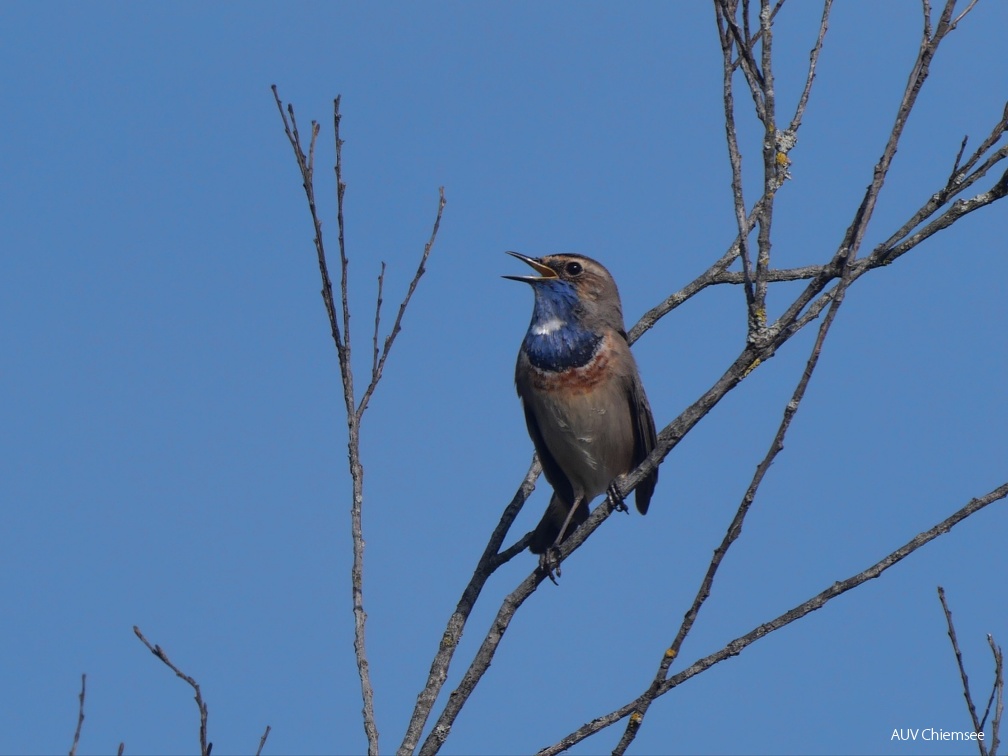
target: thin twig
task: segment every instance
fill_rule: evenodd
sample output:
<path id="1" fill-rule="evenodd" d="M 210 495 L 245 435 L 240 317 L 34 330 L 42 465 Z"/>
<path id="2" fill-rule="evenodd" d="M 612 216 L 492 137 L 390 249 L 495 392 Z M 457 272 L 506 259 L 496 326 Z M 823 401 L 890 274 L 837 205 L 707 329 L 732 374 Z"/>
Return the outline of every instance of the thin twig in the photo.
<path id="1" fill-rule="evenodd" d="M 762 90 L 763 86 L 762 75 L 752 53 L 752 46 L 746 40 L 746 35 L 739 27 L 735 17 L 738 5 L 737 0 L 715 0 L 716 12 L 725 25 L 722 36 L 722 47 L 727 49 L 726 73 L 730 76 L 733 71 L 731 51 L 732 45 L 739 50 L 739 57 L 738 61 L 748 84 L 756 112 L 761 121 L 765 121 L 766 114 L 762 97 Z M 748 14 L 744 12 L 743 16 L 747 18 Z"/>
<path id="2" fill-rule="evenodd" d="M 379 350 L 378 343 L 380 324 L 380 317 L 383 300 L 383 281 L 386 268 L 386 263 L 382 261 L 378 277 L 374 329 L 373 335 L 372 376 L 372 381 L 374 381 L 377 375 Z"/>
<path id="3" fill-rule="evenodd" d="M 740 40 L 740 33 L 734 19 L 728 14 L 733 10 L 725 0 L 720 0 L 716 5 L 717 26 L 721 41 L 724 73 L 723 80 L 723 101 L 724 105 L 726 137 L 732 174 L 731 184 L 738 235 L 739 250 L 745 281 L 744 287 L 748 316 L 748 330 L 750 342 L 763 327 L 757 312 L 752 265 L 748 241 L 749 226 L 747 221 L 741 169 L 741 154 L 739 150 L 736 125 L 731 65 L 733 42 Z M 738 44 L 741 57 L 745 41 Z M 743 63 L 743 69 L 749 71 L 749 63 Z M 765 212 L 765 203 L 760 209 Z"/>
<path id="4" fill-rule="evenodd" d="M 968 135 L 964 135 L 959 149 L 955 159 L 953 168 L 949 176 L 947 183 L 950 187 L 955 182 L 956 176 L 960 168 L 960 163 L 969 139 Z"/>
<path id="5" fill-rule="evenodd" d="M 1005 682 L 1003 653 L 1001 647 L 996 644 L 992 635 L 988 634 L 987 639 L 993 655 L 995 663 L 994 681 L 991 696 L 991 701 L 996 701 L 991 727 L 991 736 L 990 755 L 995 756 L 999 743 L 1000 727 L 1003 720 L 1004 706 L 1004 686 Z M 990 710 L 991 704 L 989 701 L 984 717 L 984 722 Z"/>
<path id="6" fill-rule="evenodd" d="M 71 748 L 69 752 L 69 756 L 75 756 L 79 742 L 82 727 L 85 717 L 84 710 L 86 679 L 86 674 L 81 674 L 81 689 L 79 695 L 79 706 L 78 719 Z"/>
<path id="7" fill-rule="evenodd" d="M 873 170 L 873 178 L 858 209 L 841 245 L 841 252 L 844 257 L 855 258 L 861 245 L 880 193 L 884 185 L 907 121 L 929 72 L 929 67 L 941 42 L 950 30 L 949 22 L 956 0 L 948 0 L 933 35 L 928 36 L 926 21 L 917 58 L 909 76 L 893 126 L 881 157 Z"/>
<path id="8" fill-rule="evenodd" d="M 141 632 L 138 626 L 134 626 L 133 631 L 138 638 L 147 648 L 179 677 L 191 686 L 195 693 L 195 698 L 200 714 L 200 722 L 199 735 L 201 756 L 210 756 L 213 744 L 207 742 L 207 723 L 208 711 L 207 706 L 202 697 L 199 684 L 190 676 L 184 673 L 174 664 L 170 660 L 159 645 L 152 645 Z"/>
<path id="9" fill-rule="evenodd" d="M 268 737 L 271 731 L 271 726 L 267 725 L 263 734 L 260 739 L 259 745 L 256 752 L 255 756 L 261 756 L 264 747 Z"/>
<path id="10" fill-rule="evenodd" d="M 284 126 L 285 132 L 293 150 L 302 178 L 302 182 L 309 208 L 314 229 L 314 242 L 323 285 L 322 295 L 329 319 L 332 337 L 336 346 L 338 355 L 342 356 L 344 352 L 343 339 L 337 319 L 333 298 L 331 281 L 328 271 L 322 235 L 322 225 L 317 212 L 314 193 L 313 174 L 314 165 L 304 153 L 296 123 L 293 105 L 288 105 L 286 113 L 275 84 L 271 88 Z M 314 156 L 314 141 L 317 136 L 317 126 L 313 123 L 311 155 Z"/>
<path id="11" fill-rule="evenodd" d="M 828 23 L 833 0 L 825 0 L 817 39 L 810 53 L 809 67 L 807 72 L 806 81 L 792 120 L 786 132 L 794 137 L 799 128 L 807 106 L 819 58 L 828 28 Z"/>
<path id="12" fill-rule="evenodd" d="M 962 683 L 963 692 L 974 728 L 974 734 L 983 731 L 972 697 L 967 674 L 964 667 L 962 655 L 958 642 L 950 611 L 946 601 L 944 588 L 938 585 L 937 592 L 947 623 L 947 633 L 951 641 Z M 981 756 L 989 756 L 982 738 L 978 743 Z"/>
<path id="13" fill-rule="evenodd" d="M 421 278 L 426 271 L 426 264 L 436 239 L 446 202 L 443 185 L 439 190 L 439 200 L 438 207 L 430 237 L 425 245 L 415 274 L 401 303 L 391 331 L 385 339 L 382 353 L 376 364 L 372 378 L 363 396 L 357 409 L 358 419 L 362 416 L 375 389 L 382 375 L 385 363 L 395 340 L 400 331 L 404 314 Z"/>
<path id="14" fill-rule="evenodd" d="M 969 4 L 955 19 L 950 25 L 950 30 L 955 28 L 958 24 L 977 4 L 978 0 L 972 0 Z"/>
<path id="15" fill-rule="evenodd" d="M 757 235 L 757 250 L 754 301 L 758 329 L 764 328 L 767 320 L 766 304 L 767 286 L 765 275 L 770 265 L 771 235 L 775 195 L 787 174 L 785 167 L 778 162 L 778 137 L 776 123 L 776 100 L 772 62 L 772 43 L 773 39 L 769 0 L 761 0 L 760 24 L 763 35 L 761 46 L 761 66 L 762 72 L 761 87 L 764 115 L 762 119 L 764 127 L 763 149 L 764 169 L 763 195 L 768 198 L 759 217 L 759 231 Z"/>
<path id="16" fill-rule="evenodd" d="M 663 695 L 718 663 L 739 654 L 755 642 L 816 610 L 820 609 L 833 599 L 880 575 L 918 549 L 941 535 L 950 531 L 955 525 L 989 505 L 1008 496 L 1008 481 L 980 498 L 974 499 L 949 517 L 928 530 L 921 533 L 870 567 L 844 580 L 836 582 L 815 596 L 785 612 L 774 619 L 755 628 L 748 633 L 733 640 L 718 651 L 700 659 L 667 680 L 660 687 L 657 695 Z M 649 691 L 645 691 L 641 696 L 608 713 L 589 722 L 556 743 L 539 751 L 537 756 L 552 756 L 562 752 L 597 732 L 633 714 Z"/>
<path id="17" fill-rule="evenodd" d="M 336 186 L 338 241 L 341 269 L 341 294 L 346 356 L 345 360 L 341 360 L 341 367 L 345 362 L 352 390 L 352 373 L 349 369 L 350 363 L 350 314 L 348 300 L 348 261 L 345 246 L 344 201 L 346 186 L 342 176 L 342 151 L 343 141 L 340 135 L 341 114 L 340 110 L 341 96 L 337 96 L 334 100 L 333 107 L 333 122 L 335 161 L 334 169 Z M 354 395 L 351 389 L 350 396 Z M 348 380 L 345 375 L 344 381 Z"/>
<path id="18" fill-rule="evenodd" d="M 749 38 L 747 47 L 751 53 L 755 45 L 762 37 L 762 29 L 758 29 L 756 33 Z M 771 19 L 775 18 L 777 14 L 784 4 L 786 0 L 777 0 L 771 14 Z M 741 62 L 741 61 L 738 57 L 733 63 L 733 70 L 738 68 Z"/>

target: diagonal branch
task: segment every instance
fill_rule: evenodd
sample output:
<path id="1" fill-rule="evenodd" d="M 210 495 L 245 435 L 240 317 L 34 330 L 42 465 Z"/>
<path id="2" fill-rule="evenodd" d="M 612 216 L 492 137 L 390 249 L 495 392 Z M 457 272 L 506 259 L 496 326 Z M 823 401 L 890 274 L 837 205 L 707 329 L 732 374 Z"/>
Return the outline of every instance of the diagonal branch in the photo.
<path id="1" fill-rule="evenodd" d="M 271 730 L 271 726 L 267 725 L 263 734 L 260 739 L 258 747 L 256 751 L 255 756 L 261 756 L 261 754 Z"/>
<path id="2" fill-rule="evenodd" d="M 511 501 L 504 511 L 452 615 L 449 619 L 438 650 L 432 662 L 427 682 L 418 696 L 416 705 L 398 754 L 402 756 L 413 753 L 439 694 L 447 678 L 447 672 L 473 607 L 488 579 L 496 569 L 528 547 L 529 534 L 503 552 L 499 551 L 511 526 L 534 487 L 541 470 L 538 459 L 534 459 L 525 477 Z"/>
<path id="3" fill-rule="evenodd" d="M 827 335 L 834 321 L 837 312 L 844 299 L 844 295 L 850 280 L 849 274 L 841 280 L 829 310 L 820 327 L 809 357 L 800 379 L 784 410 L 782 419 L 768 451 L 758 466 L 732 521 L 721 543 L 716 550 L 692 605 L 686 614 L 673 642 L 663 654 L 651 686 L 645 694 L 641 705 L 631 717 L 621 739 L 614 750 L 613 754 L 623 754 L 635 738 L 652 702 L 656 699 L 661 686 L 667 678 L 669 669 L 677 656 L 703 605 L 710 594 L 716 572 L 731 546 L 741 534 L 743 523 L 765 476 L 777 456 L 784 447 L 784 440 L 791 423 L 800 405 L 817 364 Z"/>
<path id="4" fill-rule="evenodd" d="M 755 642 L 818 609 L 837 597 L 880 575 L 915 551 L 936 538 L 950 531 L 955 525 L 989 505 L 1008 496 L 1008 482 L 982 496 L 972 500 L 949 517 L 928 530 L 921 533 L 865 570 L 833 584 L 815 596 L 735 639 L 716 652 L 700 659 L 662 683 L 657 694 L 663 695 L 716 664 L 740 653 Z M 554 744 L 539 751 L 537 756 L 552 756 L 562 752 L 593 734 L 633 714 L 637 710 L 648 690 L 641 696 L 608 713 L 593 720 Z"/>

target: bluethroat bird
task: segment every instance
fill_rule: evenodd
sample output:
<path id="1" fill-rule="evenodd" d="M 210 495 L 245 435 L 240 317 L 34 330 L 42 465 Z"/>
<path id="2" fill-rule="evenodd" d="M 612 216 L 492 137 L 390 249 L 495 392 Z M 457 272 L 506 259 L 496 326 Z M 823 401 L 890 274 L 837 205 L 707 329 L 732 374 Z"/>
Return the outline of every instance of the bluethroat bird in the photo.
<path id="1" fill-rule="evenodd" d="M 589 516 L 589 502 L 606 491 L 616 507 L 626 511 L 613 484 L 618 476 L 631 472 L 657 445 L 654 421 L 634 359 L 629 348 L 617 286 L 609 272 L 597 261 L 575 254 L 557 254 L 536 258 L 507 252 L 531 266 L 539 275 L 504 277 L 531 284 L 535 297 L 532 319 L 518 355 L 515 378 L 517 391 L 523 405 L 527 427 L 553 495 L 546 511 L 532 535 L 530 550 L 540 556 L 540 567 L 552 580 L 554 569 L 560 573 L 555 549 Z M 658 478 L 657 469 L 636 486 L 636 507 L 641 514 L 646 514 Z"/>

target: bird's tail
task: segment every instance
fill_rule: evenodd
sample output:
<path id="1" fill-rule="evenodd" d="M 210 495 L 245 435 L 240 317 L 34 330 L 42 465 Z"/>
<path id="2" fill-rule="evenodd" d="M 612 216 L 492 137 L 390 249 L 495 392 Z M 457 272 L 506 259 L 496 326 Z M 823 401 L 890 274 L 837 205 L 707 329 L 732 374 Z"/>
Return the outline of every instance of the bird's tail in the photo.
<path id="1" fill-rule="evenodd" d="M 542 554 L 553 545 L 570 510 L 570 505 L 554 493 L 543 517 L 533 532 L 530 547 L 531 553 Z M 587 503 L 582 501 L 573 515 L 563 540 L 568 539 L 575 529 L 587 520 L 589 515 L 589 509 Z"/>

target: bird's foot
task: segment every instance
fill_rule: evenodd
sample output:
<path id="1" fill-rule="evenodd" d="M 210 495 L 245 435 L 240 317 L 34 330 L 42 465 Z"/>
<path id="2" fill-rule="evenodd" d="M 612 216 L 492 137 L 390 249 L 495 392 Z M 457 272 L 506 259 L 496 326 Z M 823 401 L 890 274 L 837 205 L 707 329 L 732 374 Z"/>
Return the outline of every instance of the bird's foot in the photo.
<path id="1" fill-rule="evenodd" d="M 556 543 L 546 549 L 539 557 L 539 570 L 545 574 L 557 586 L 557 578 L 561 576 L 559 547 Z"/>
<path id="2" fill-rule="evenodd" d="M 623 496 L 618 487 L 615 479 L 609 485 L 607 492 L 609 500 L 613 507 L 614 511 L 628 513 L 628 508 L 624 501 Z"/>

